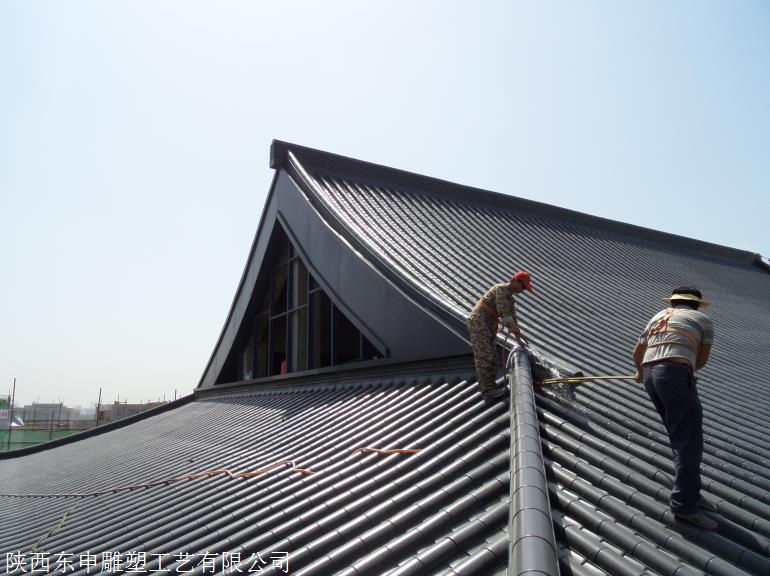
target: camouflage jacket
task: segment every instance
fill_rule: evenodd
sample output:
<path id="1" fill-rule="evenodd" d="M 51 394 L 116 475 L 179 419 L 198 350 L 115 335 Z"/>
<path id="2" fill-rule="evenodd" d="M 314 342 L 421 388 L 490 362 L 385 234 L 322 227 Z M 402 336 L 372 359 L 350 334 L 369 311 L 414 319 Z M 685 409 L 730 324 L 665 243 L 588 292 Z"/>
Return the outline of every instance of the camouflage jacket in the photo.
<path id="1" fill-rule="evenodd" d="M 491 315 L 495 311 L 495 316 L 501 320 L 504 324 L 516 320 L 515 303 L 513 293 L 509 283 L 499 283 L 488 290 L 477 303 L 472 312 L 474 314 L 483 313 Z"/>

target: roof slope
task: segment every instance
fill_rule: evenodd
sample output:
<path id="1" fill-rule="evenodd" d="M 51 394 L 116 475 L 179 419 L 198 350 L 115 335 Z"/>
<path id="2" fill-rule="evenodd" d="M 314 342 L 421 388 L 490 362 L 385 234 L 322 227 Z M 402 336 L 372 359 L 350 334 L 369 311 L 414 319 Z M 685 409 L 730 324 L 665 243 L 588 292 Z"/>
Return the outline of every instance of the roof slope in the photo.
<path id="1" fill-rule="evenodd" d="M 577 215 L 569 219 L 562 210 L 528 206 L 512 198 L 508 206 L 490 205 L 488 194 L 479 190 L 477 203 L 459 197 L 448 184 L 445 195 L 427 194 L 382 182 L 357 180 L 340 173 L 331 175 L 307 165 L 305 172 L 313 184 L 306 189 L 335 214 L 341 232 L 356 239 L 401 279 L 434 296 L 448 314 L 462 322 L 477 298 L 492 284 L 508 278 L 512 271 L 521 268 L 532 272 L 536 293 L 521 298 L 518 313 L 530 340 L 538 349 L 563 362 L 577 364 L 588 374 L 626 374 L 632 366 L 630 355 L 636 339 L 650 317 L 665 305 L 659 299 L 669 294 L 673 284 L 696 284 L 714 305 L 707 311 L 716 324 L 717 335 L 710 362 L 699 374 L 705 407 L 723 410 L 725 401 L 736 414 L 738 428 L 725 431 L 743 437 L 742 425 L 748 421 L 763 427 L 770 412 L 770 381 L 766 367 L 770 327 L 770 275 L 751 254 L 628 226 L 628 234 L 600 229 L 601 220 Z M 622 384 L 588 386 L 585 390 L 616 389 Z"/>
<path id="2" fill-rule="evenodd" d="M 254 552 L 265 560 L 290 551 L 290 574 L 329 574 L 345 568 L 371 574 L 391 567 L 407 574 L 411 564 L 420 575 L 462 565 L 472 559 L 490 574 L 505 567 L 504 555 L 483 555 L 488 546 L 505 548 L 508 487 L 508 416 L 504 405 L 488 406 L 481 402 L 472 384 L 460 375 L 422 377 L 417 375 L 380 380 L 364 379 L 338 384 L 318 384 L 204 397 L 176 409 L 105 434 L 24 457 L 12 468 L 6 460 L 0 468 L 0 484 L 5 494 L 0 532 L 0 551 L 50 552 L 51 566 L 60 552 L 74 553 L 74 567 L 88 550 L 102 563 L 104 552 L 146 552 L 147 570 L 196 566 L 196 573 L 204 573 L 203 552 L 216 553 L 219 569 L 225 553 L 241 553 L 245 571 Z M 286 460 L 293 461 L 251 478 L 233 479 L 223 474 L 173 481 L 180 476 L 225 468 L 235 474 L 266 469 Z M 359 448 L 419 450 L 413 454 L 355 452 Z M 201 551 L 183 567 L 175 553 Z M 2 554 L 0 569 L 6 574 L 8 558 Z"/>
<path id="3" fill-rule="evenodd" d="M 770 412 L 770 381 L 766 367 L 770 327 L 770 275 L 757 255 L 498 195 L 300 149 L 281 149 L 277 144 L 273 161 L 292 170 L 313 203 L 326 208 L 339 233 L 357 242 L 358 249 L 415 290 L 430 295 L 461 330 L 462 319 L 489 284 L 506 279 L 513 270 L 523 268 L 532 272 L 537 292 L 520 299 L 519 316 L 535 349 L 565 364 L 578 366 L 588 374 L 627 374 L 632 368 L 631 353 L 636 337 L 674 284 L 697 284 L 714 306 L 708 310 L 716 325 L 716 340 L 708 366 L 699 373 L 699 390 L 704 407 L 706 443 L 703 475 L 705 494 L 719 503 L 720 527 L 716 534 L 696 535 L 672 521 L 666 505 L 673 470 L 665 432 L 642 386 L 620 381 L 587 384 L 578 390 L 576 405 L 549 400 L 550 390 L 539 396 L 541 434 L 546 457 L 550 459 L 554 520 L 562 524 L 557 535 L 573 549 L 600 556 L 603 549 L 621 555 L 627 544 L 632 551 L 672 540 L 679 533 L 704 545 L 715 556 L 706 565 L 675 547 L 670 554 L 713 574 L 723 560 L 732 563 L 722 573 L 737 573 L 735 565 L 757 574 L 770 570 L 767 562 L 770 513 L 770 444 L 766 435 Z M 635 561 L 660 573 L 674 573 L 653 561 L 668 562 L 671 557 L 645 553 Z M 588 538 L 590 531 L 621 532 Z"/>
<path id="4" fill-rule="evenodd" d="M 482 291 L 520 267 L 532 271 L 536 292 L 520 299 L 519 317 L 536 351 L 590 374 L 625 374 L 630 370 L 634 339 L 675 283 L 696 283 L 713 304 L 716 339 L 711 361 L 699 377 L 706 438 L 703 472 L 704 495 L 719 506 L 717 531 L 707 533 L 675 521 L 666 507 L 673 468 L 664 430 L 641 386 L 620 380 L 585 384 L 570 402 L 550 388 L 536 391 L 536 410 L 552 524 L 562 574 L 770 574 L 770 400 L 770 382 L 764 370 L 770 336 L 770 275 L 752 254 L 643 229 L 277 142 L 272 149 L 272 165 L 294 182 L 326 226 L 390 284 L 464 338 L 464 317 Z M 5 494 L 0 512 L 0 552 L 147 552 L 149 566 L 158 570 L 158 552 L 165 568 L 184 568 L 173 554 L 195 551 L 195 573 L 224 572 L 222 554 L 239 551 L 244 561 L 258 551 L 269 565 L 269 555 L 288 551 L 292 574 L 503 574 L 508 567 L 509 484 L 525 472 L 520 457 L 510 455 L 510 414 L 505 404 L 486 405 L 478 397 L 467 357 L 428 364 L 349 367 L 334 374 L 282 377 L 271 384 L 201 393 L 195 401 L 125 427 L 42 452 L 0 462 L 0 485 Z M 223 474 L 171 481 L 183 474 L 223 469 L 264 473 L 238 481 Z M 354 452 L 356 448 L 420 449 L 417 453 L 388 455 Z M 219 555 L 215 570 L 208 570 L 206 551 Z M 264 566 L 264 573 L 282 573 L 279 566 Z M 0 570 L 7 570 L 9 558 L 0 554 Z M 530 504 L 514 501 L 514 513 Z M 102 493 L 103 488 L 134 487 Z"/>

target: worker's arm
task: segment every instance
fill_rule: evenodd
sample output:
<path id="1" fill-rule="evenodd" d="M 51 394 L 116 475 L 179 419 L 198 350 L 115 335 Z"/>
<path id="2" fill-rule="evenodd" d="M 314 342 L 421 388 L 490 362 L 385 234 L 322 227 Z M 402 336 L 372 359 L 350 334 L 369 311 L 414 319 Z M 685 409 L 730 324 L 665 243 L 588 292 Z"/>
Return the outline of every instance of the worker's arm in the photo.
<path id="1" fill-rule="evenodd" d="M 700 345 L 696 361 L 696 365 L 695 369 L 698 370 L 705 366 L 708 360 L 710 354 L 711 348 L 711 344 Z"/>
<path id="2" fill-rule="evenodd" d="M 696 363 L 695 370 L 698 370 L 705 366 L 709 358 L 714 336 L 714 330 L 712 321 L 707 318 L 702 321 L 702 332 L 701 341 L 696 359 Z"/>
<path id="3" fill-rule="evenodd" d="M 514 319 L 506 323 L 508 329 L 514 336 L 517 342 L 520 346 L 524 347 L 528 346 L 528 342 L 523 338 L 520 327 L 515 319 Z"/>
<path id="4" fill-rule="evenodd" d="M 642 362 L 647 348 L 647 344 L 637 343 L 634 350 L 633 355 L 633 360 L 636 368 L 635 381 L 638 382 L 642 382 Z"/>
<path id="5" fill-rule="evenodd" d="M 507 327 L 510 332 L 515 338 L 518 344 L 524 348 L 528 345 L 527 341 L 523 338 L 516 316 L 516 312 L 510 289 L 506 284 L 500 284 L 495 287 L 494 293 L 496 306 L 500 317 L 501 324 Z"/>

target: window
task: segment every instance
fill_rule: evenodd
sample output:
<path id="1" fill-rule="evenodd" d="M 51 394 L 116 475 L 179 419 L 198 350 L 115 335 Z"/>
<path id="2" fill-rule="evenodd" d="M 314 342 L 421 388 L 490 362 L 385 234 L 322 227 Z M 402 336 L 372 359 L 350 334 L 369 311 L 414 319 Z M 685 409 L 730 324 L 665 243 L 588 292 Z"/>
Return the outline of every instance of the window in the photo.
<path id="1" fill-rule="evenodd" d="M 310 341 L 310 368 L 320 368 L 332 365 L 331 345 L 333 340 L 329 337 L 332 333 L 332 306 L 331 301 L 325 293 L 318 288 L 310 297 L 310 332 L 311 336 Z"/>
<path id="2" fill-rule="evenodd" d="M 295 258 L 292 262 L 291 269 L 291 290 L 290 304 L 293 308 L 306 305 L 308 300 L 308 280 L 309 274 L 303 262 L 299 258 Z"/>
<path id="3" fill-rule="evenodd" d="M 239 363 L 243 379 L 248 379 L 252 378 L 253 354 L 253 350 L 251 346 L 248 346 L 244 348 L 239 357 Z"/>
<path id="4" fill-rule="evenodd" d="M 251 332 L 238 357 L 237 379 L 258 378 L 370 359 L 380 358 L 382 354 L 359 330 L 332 301 L 308 271 L 303 261 L 295 252 L 283 231 L 279 229 L 275 234 L 265 262 L 270 262 L 267 277 L 260 280 L 254 299 Z"/>
<path id="5" fill-rule="evenodd" d="M 344 315 L 337 307 L 334 307 L 333 324 L 333 338 L 334 364 L 340 364 L 361 359 L 361 336 L 359 331 Z"/>
<path id="6" fill-rule="evenodd" d="M 289 371 L 299 371 L 308 369 L 308 333 L 307 306 L 292 312 L 289 317 L 289 328 L 290 330 L 289 339 L 292 344 L 289 367 Z"/>
<path id="7" fill-rule="evenodd" d="M 268 352 L 269 318 L 267 314 L 261 314 L 255 318 L 254 325 L 254 340 L 255 344 L 254 351 L 254 374 L 256 378 L 268 376 Z"/>
<path id="8" fill-rule="evenodd" d="M 269 359 L 269 375 L 284 374 L 288 371 L 287 360 L 287 319 L 286 314 L 270 319 Z"/>
<path id="9" fill-rule="evenodd" d="M 288 265 L 281 265 L 275 269 L 272 276 L 271 289 L 271 302 L 270 311 L 273 315 L 281 313 L 286 311 L 288 307 Z"/>

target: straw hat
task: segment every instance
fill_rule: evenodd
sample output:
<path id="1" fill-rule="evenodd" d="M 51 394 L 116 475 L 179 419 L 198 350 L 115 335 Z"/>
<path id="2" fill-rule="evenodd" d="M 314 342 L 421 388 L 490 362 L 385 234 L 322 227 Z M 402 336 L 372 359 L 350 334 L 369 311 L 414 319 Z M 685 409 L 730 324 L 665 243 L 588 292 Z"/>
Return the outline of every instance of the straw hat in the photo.
<path id="1" fill-rule="evenodd" d="M 663 298 L 664 301 L 674 304 L 678 301 L 691 301 L 698 302 L 700 306 L 704 308 L 711 304 L 700 297 L 694 294 L 684 293 L 686 294 L 673 294 L 669 297 Z"/>

